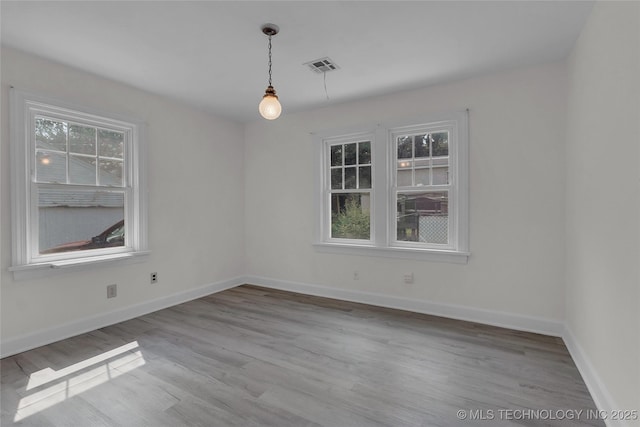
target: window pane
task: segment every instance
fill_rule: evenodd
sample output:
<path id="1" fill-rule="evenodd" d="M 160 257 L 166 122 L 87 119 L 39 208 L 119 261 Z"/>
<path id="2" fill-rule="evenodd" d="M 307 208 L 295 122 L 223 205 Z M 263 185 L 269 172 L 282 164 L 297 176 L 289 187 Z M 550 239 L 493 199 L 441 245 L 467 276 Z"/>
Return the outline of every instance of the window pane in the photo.
<path id="1" fill-rule="evenodd" d="M 356 153 L 357 143 L 349 143 L 351 144 L 346 144 L 344 145 L 345 153 L 345 160 L 344 164 L 347 165 L 355 165 L 356 163 Z"/>
<path id="2" fill-rule="evenodd" d="M 69 159 L 69 182 L 73 184 L 96 185 L 96 158 L 94 157 L 71 155 Z"/>
<path id="3" fill-rule="evenodd" d="M 412 160 L 399 160 L 397 164 L 398 169 L 411 169 L 413 162 Z"/>
<path id="4" fill-rule="evenodd" d="M 432 164 L 435 166 L 444 165 L 448 165 L 448 156 L 446 157 L 437 157 L 432 159 Z"/>
<path id="5" fill-rule="evenodd" d="M 433 157 L 442 156 L 448 156 L 448 132 L 440 132 L 431 134 L 432 141 Z"/>
<path id="6" fill-rule="evenodd" d="M 81 154 L 96 155 L 96 130 L 95 128 L 76 125 L 69 125 L 69 146 L 70 152 Z"/>
<path id="7" fill-rule="evenodd" d="M 414 137 L 415 149 L 415 158 L 424 157 L 429 157 L 429 135 L 418 135 Z"/>
<path id="8" fill-rule="evenodd" d="M 124 139 L 124 133 L 115 131 L 100 129 L 98 132 L 98 136 L 99 156 L 106 157 L 116 158 L 123 159 Z"/>
<path id="9" fill-rule="evenodd" d="M 448 184 L 448 178 L 449 174 L 448 171 L 448 167 L 439 167 L 437 168 L 433 168 L 433 184 L 436 185 Z"/>
<path id="10" fill-rule="evenodd" d="M 62 151 L 66 152 L 67 136 L 67 123 L 36 117 L 35 122 L 35 126 L 36 148 Z"/>
<path id="11" fill-rule="evenodd" d="M 367 166 L 363 167 L 359 167 L 359 188 L 363 189 L 367 189 L 371 188 L 371 166 Z"/>
<path id="12" fill-rule="evenodd" d="M 370 195 L 363 193 L 352 193 L 348 194 L 331 194 L 331 210 L 332 214 L 331 231 L 331 238 L 359 239 L 370 240 Z"/>
<path id="13" fill-rule="evenodd" d="M 104 160 L 100 159 L 99 164 L 100 181 L 100 185 L 107 186 L 123 186 L 122 178 L 123 168 L 123 162 L 118 160 Z"/>
<path id="14" fill-rule="evenodd" d="M 36 182 L 57 183 L 62 183 L 66 184 L 66 175 L 67 161 L 66 154 L 46 151 L 37 151 L 36 156 Z"/>
<path id="15" fill-rule="evenodd" d="M 371 143 L 368 141 L 364 142 L 360 142 L 359 145 L 359 156 L 358 163 L 361 164 L 370 164 L 371 162 Z"/>
<path id="16" fill-rule="evenodd" d="M 117 192 L 82 191 L 61 189 L 40 189 L 38 194 L 39 234 L 39 254 L 46 254 L 124 246 L 124 194 Z"/>
<path id="17" fill-rule="evenodd" d="M 424 193 L 399 193 L 397 197 L 397 240 L 429 243 L 438 244 L 448 244 L 448 192 L 426 192 Z"/>
<path id="18" fill-rule="evenodd" d="M 341 166 L 342 164 L 342 145 L 336 145 L 331 147 L 331 166 Z"/>
<path id="19" fill-rule="evenodd" d="M 412 180 L 412 170 L 410 169 L 408 170 L 404 170 L 398 171 L 397 178 L 397 186 L 401 187 L 404 186 L 411 186 L 413 185 Z"/>
<path id="20" fill-rule="evenodd" d="M 355 167 L 344 168 L 345 184 L 345 189 L 353 189 L 357 188 L 356 181 L 356 174 L 357 168 Z"/>
<path id="21" fill-rule="evenodd" d="M 336 169 L 331 169 L 331 189 L 342 189 L 342 168 L 334 168 Z"/>
<path id="22" fill-rule="evenodd" d="M 412 147 L 412 137 L 399 137 L 397 141 L 397 158 L 402 159 L 413 158 Z"/>
<path id="23" fill-rule="evenodd" d="M 421 168 L 415 170 L 415 185 L 430 185 L 429 178 L 429 173 L 430 169 L 428 168 Z"/>

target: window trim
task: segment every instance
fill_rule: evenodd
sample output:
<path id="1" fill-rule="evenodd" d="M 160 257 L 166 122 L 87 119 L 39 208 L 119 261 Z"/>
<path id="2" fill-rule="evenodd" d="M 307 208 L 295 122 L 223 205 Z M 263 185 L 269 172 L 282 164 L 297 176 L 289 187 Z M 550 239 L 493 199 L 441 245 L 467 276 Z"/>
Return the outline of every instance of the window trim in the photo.
<path id="1" fill-rule="evenodd" d="M 11 172 L 12 236 L 12 264 L 8 269 L 14 273 L 14 279 L 28 278 L 32 276 L 31 272 L 40 271 L 35 277 L 41 276 L 42 268 L 67 268 L 136 257 L 148 254 L 147 207 L 145 124 L 139 120 L 110 113 L 17 89 L 12 87 L 10 91 L 10 144 L 12 165 Z M 37 223 L 37 210 L 34 206 L 38 186 L 47 186 L 43 183 L 35 183 L 32 179 L 32 169 L 35 156 L 34 142 L 32 136 L 33 116 L 55 114 L 62 120 L 82 121 L 81 123 L 96 125 L 108 125 L 128 131 L 130 140 L 127 147 L 124 162 L 125 173 L 127 177 L 123 187 L 100 187 L 75 185 L 76 188 L 89 188 L 122 191 L 126 200 L 125 205 L 126 247 L 109 250 L 80 251 L 59 256 L 34 256 L 33 239 L 38 235 L 32 231 Z"/>
<path id="2" fill-rule="evenodd" d="M 466 264 L 470 255 L 469 248 L 469 151 L 468 110 L 428 114 L 417 119 L 312 133 L 315 178 L 314 205 L 316 216 L 313 245 L 319 252 L 445 262 Z M 450 220 L 456 222 L 451 226 L 455 230 L 451 245 L 446 247 L 405 244 L 396 241 L 395 218 L 396 207 L 390 203 L 395 201 L 395 160 L 393 133 L 436 127 L 440 128 L 448 124 L 456 136 L 455 144 L 450 144 L 450 173 L 451 180 L 449 196 L 456 208 L 456 212 L 450 214 Z M 373 135 L 372 142 L 372 237 L 371 241 L 337 241 L 327 238 L 327 222 L 326 203 L 323 203 L 326 183 L 326 141 L 335 141 L 347 137 L 357 137 L 361 135 Z M 436 188 L 426 186 L 424 190 Z"/>

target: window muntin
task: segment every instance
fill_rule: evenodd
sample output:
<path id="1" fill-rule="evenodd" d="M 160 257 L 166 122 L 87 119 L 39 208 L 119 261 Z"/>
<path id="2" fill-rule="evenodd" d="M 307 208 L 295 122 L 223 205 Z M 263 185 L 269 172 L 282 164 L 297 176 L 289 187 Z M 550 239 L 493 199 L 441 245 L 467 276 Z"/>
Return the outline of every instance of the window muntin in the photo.
<path id="1" fill-rule="evenodd" d="M 331 185 L 331 190 L 366 189 L 371 189 L 372 183 L 371 166 L 371 141 L 358 141 L 360 142 L 341 143 L 329 145 L 331 163 L 330 167 Z"/>
<path id="2" fill-rule="evenodd" d="M 11 138 L 13 187 L 12 194 L 13 266 L 9 269 L 17 273 L 44 265 L 74 265 L 95 259 L 106 260 L 147 253 L 146 226 L 146 190 L 144 171 L 143 124 L 101 114 L 96 114 L 83 107 L 69 106 L 63 102 L 11 89 Z"/>
<path id="3" fill-rule="evenodd" d="M 124 150 L 126 133 L 122 131 L 75 124 L 68 121 L 54 119 L 41 116 L 35 116 L 34 132 L 36 156 L 35 168 L 36 172 L 35 181 L 39 183 L 74 184 L 83 185 L 124 187 L 123 175 L 124 165 Z"/>
<path id="4" fill-rule="evenodd" d="M 396 177 L 397 187 L 405 187 L 449 184 L 449 161 L 448 150 L 449 133 L 446 131 L 434 132 L 398 136 L 395 141 L 397 148 Z"/>

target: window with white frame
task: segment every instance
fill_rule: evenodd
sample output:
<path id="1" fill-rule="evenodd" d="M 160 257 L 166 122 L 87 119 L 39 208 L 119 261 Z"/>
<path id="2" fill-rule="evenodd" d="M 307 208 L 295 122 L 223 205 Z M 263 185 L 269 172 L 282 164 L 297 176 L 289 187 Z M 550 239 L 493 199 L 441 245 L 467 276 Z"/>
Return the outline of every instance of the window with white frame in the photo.
<path id="1" fill-rule="evenodd" d="M 330 216 L 329 239 L 334 240 L 371 240 L 371 211 L 372 175 L 371 138 L 361 137 L 350 137 L 330 141 L 326 144 L 329 171 L 328 176 L 330 182 L 328 186 L 329 207 L 331 212 Z"/>
<path id="2" fill-rule="evenodd" d="M 324 132 L 314 137 L 317 160 L 317 211 L 316 244 L 321 250 L 328 251 L 437 260 L 452 262 L 466 262 L 468 255 L 468 149 L 467 111 L 430 116 L 421 122 L 371 126 L 351 132 Z"/>
<path id="3" fill-rule="evenodd" d="M 11 89 L 11 138 L 13 186 L 12 190 L 13 270 L 20 271 L 42 267 L 58 267 L 123 258 L 146 253 L 146 206 L 144 172 L 143 127 L 141 123 L 91 111 L 86 108 L 67 105 L 60 101 L 49 99 Z"/>

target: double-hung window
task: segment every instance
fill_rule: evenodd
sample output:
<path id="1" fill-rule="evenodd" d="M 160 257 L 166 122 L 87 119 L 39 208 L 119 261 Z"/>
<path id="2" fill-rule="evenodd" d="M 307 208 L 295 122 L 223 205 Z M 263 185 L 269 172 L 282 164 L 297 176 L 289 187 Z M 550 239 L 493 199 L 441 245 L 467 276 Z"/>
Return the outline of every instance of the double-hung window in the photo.
<path id="1" fill-rule="evenodd" d="M 468 148 L 467 112 L 456 112 L 428 117 L 419 122 L 372 126 L 349 132 L 322 132 L 314 137 L 317 171 L 317 207 L 316 246 L 324 251 L 459 262 L 466 262 L 468 255 Z"/>
<path id="2" fill-rule="evenodd" d="M 11 113 L 13 265 L 11 269 L 17 272 L 39 268 L 63 267 L 124 258 L 145 253 L 147 248 L 142 124 L 110 115 L 94 113 L 85 108 L 68 106 L 59 101 L 44 98 L 13 89 Z"/>
<path id="3" fill-rule="evenodd" d="M 371 145 L 372 137 L 368 135 L 357 135 L 328 140 L 326 147 L 329 173 L 327 177 L 329 180 L 327 194 L 329 200 L 327 204 L 330 209 L 331 224 L 328 231 L 330 241 L 346 241 L 371 240 L 372 175 L 372 160 Z"/>

